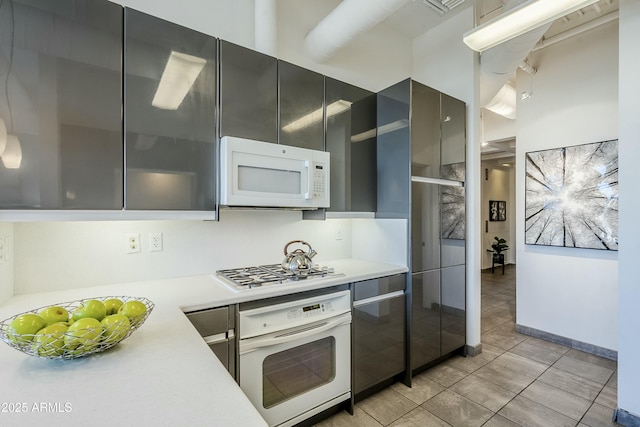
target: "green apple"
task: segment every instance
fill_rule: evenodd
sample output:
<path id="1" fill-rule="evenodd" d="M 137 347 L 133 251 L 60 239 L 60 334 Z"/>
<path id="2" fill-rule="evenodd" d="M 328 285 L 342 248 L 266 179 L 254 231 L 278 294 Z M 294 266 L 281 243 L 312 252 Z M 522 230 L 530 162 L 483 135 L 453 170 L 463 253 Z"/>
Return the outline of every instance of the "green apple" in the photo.
<path id="1" fill-rule="evenodd" d="M 37 332 L 33 340 L 32 347 L 33 351 L 37 352 L 40 356 L 58 356 L 64 353 L 64 336 L 68 329 L 68 325 L 64 322 L 60 322 L 49 325 Z"/>
<path id="2" fill-rule="evenodd" d="M 118 311 L 119 314 L 123 314 L 127 316 L 130 321 L 132 326 L 134 326 L 142 320 L 147 310 L 145 304 L 139 301 L 135 300 L 131 300 L 126 302 L 122 305 Z"/>
<path id="3" fill-rule="evenodd" d="M 104 301 L 104 304 L 106 308 L 106 315 L 112 315 L 117 313 L 119 308 L 123 305 L 123 301 L 119 299 L 117 299 L 111 298 Z"/>
<path id="4" fill-rule="evenodd" d="M 10 323 L 6 333 L 9 339 L 16 344 L 25 344 L 31 342 L 33 339 L 35 334 L 41 329 L 47 326 L 47 323 L 45 319 L 38 315 L 33 313 L 27 313 L 17 317 Z"/>
<path id="5" fill-rule="evenodd" d="M 51 306 L 40 311 L 38 314 L 47 321 L 47 326 L 60 322 L 64 322 L 68 321 L 69 317 L 69 313 L 65 308 L 58 306 Z"/>
<path id="6" fill-rule="evenodd" d="M 65 335 L 64 340 L 65 348 L 68 350 L 73 350 L 74 354 L 81 354 L 94 349 L 98 345 L 103 329 L 101 323 L 96 318 L 87 317 L 75 321 L 68 329 Z"/>
<path id="7" fill-rule="evenodd" d="M 101 322 L 103 329 L 103 341 L 109 343 L 117 342 L 124 338 L 131 328 L 129 318 L 123 314 L 114 314 L 105 317 Z"/>
<path id="8" fill-rule="evenodd" d="M 102 302 L 98 300 L 93 299 L 85 302 L 77 309 L 73 312 L 72 317 L 74 321 L 77 321 L 84 318 L 93 318 L 100 321 L 106 316 L 106 307 Z"/>

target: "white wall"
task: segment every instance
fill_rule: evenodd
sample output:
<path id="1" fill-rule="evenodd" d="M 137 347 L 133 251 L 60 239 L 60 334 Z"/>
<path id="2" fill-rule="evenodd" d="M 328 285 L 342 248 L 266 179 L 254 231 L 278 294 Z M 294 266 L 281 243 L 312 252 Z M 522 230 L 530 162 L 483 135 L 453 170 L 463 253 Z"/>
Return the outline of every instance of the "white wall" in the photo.
<path id="1" fill-rule="evenodd" d="M 516 216 L 517 266 L 517 323 L 526 326 L 613 350 L 618 350 L 617 292 L 618 252 L 524 245 L 525 152 L 536 151 L 618 138 L 618 42 L 617 21 L 533 53 L 533 64 L 538 70 L 534 77 L 534 95 L 525 101 L 518 101 L 518 123 L 516 157 L 518 173 L 516 179 L 517 211 Z M 529 87 L 528 75 L 518 71 L 518 94 Z"/>
<path id="2" fill-rule="evenodd" d="M 633 0 L 620 0 L 619 53 L 620 57 L 619 90 L 620 104 L 619 128 L 620 184 L 620 243 L 618 297 L 619 311 L 618 407 L 640 417 L 640 399 L 638 398 L 640 385 L 640 365 L 637 358 L 640 353 L 640 341 L 638 337 L 638 326 L 640 322 L 640 287 L 638 281 L 638 254 L 640 254 L 640 223 L 637 218 L 640 211 L 640 198 L 637 197 L 640 178 L 640 145 L 637 140 L 640 133 L 640 99 L 638 95 L 640 91 L 640 58 L 638 54 L 638 41 L 640 37 L 640 2 Z"/>
<path id="3" fill-rule="evenodd" d="M 518 121 L 505 118 L 490 111 L 482 109 L 483 135 L 483 141 L 489 142 L 515 138 L 517 130 L 517 125 Z"/>
<path id="4" fill-rule="evenodd" d="M 467 286 L 467 331 L 466 341 L 468 346 L 476 347 L 480 345 L 481 278 L 480 280 L 482 242 L 480 221 L 481 215 L 480 149 L 482 136 L 480 123 L 479 84 L 479 56 L 469 49 L 462 41 L 462 35 L 474 26 L 473 8 L 469 8 L 435 28 L 413 40 L 413 64 L 412 79 L 464 101 L 467 105 L 467 140 L 466 201 L 467 205 L 466 220 L 467 248 L 466 270 Z"/>
<path id="5" fill-rule="evenodd" d="M 370 30 L 353 38 L 348 45 L 338 51 L 323 64 L 316 63 L 309 58 L 303 47 L 304 39 L 309 31 L 340 2 L 336 1 L 298 0 L 278 0 L 278 57 L 282 59 L 340 80 L 377 92 L 410 76 L 412 63 L 412 54 L 411 41 L 381 24 L 374 27 Z"/>
<path id="6" fill-rule="evenodd" d="M 515 240 L 511 230 L 512 224 L 515 220 L 515 199 L 512 198 L 513 190 L 515 186 L 515 175 L 512 168 L 497 167 L 490 162 L 482 162 L 482 170 L 481 174 L 482 186 L 482 223 L 483 227 L 482 234 L 482 269 L 491 268 L 492 256 L 487 250 L 491 248 L 495 236 L 505 239 L 510 248 L 505 254 L 505 262 L 509 264 L 515 263 Z M 506 201 L 507 209 L 507 221 L 489 221 L 489 200 L 499 200 Z M 485 169 L 488 169 L 488 180 L 485 179 Z M 488 231 L 485 231 L 485 225 L 488 225 Z"/>
<path id="7" fill-rule="evenodd" d="M 14 293 L 13 262 L 13 223 L 8 223 L 0 222 L 0 237 L 4 244 L 2 261 L 0 259 L 0 304 L 10 298 Z"/>
<path id="8" fill-rule="evenodd" d="M 108 0 L 113 2 L 196 30 L 249 48 L 254 48 L 254 0 L 182 0 L 178 3 L 173 1 L 143 0 Z"/>
<path id="9" fill-rule="evenodd" d="M 344 49 L 340 50 L 324 64 L 318 64 L 309 58 L 303 47 L 304 38 L 309 31 L 340 2 L 336 0 L 278 0 L 277 5 L 277 52 L 275 56 L 281 59 L 372 91 L 377 91 L 409 77 L 411 71 L 412 57 L 411 41 L 381 25 L 376 26 L 366 33 L 355 37 Z M 251 49 L 255 49 L 254 0 L 182 0 L 177 8 L 173 1 L 142 0 L 109 0 L 141 11 Z"/>
<path id="10" fill-rule="evenodd" d="M 274 211 L 222 211 L 220 222 L 204 221 L 54 222 L 15 223 L 15 294 L 91 286 L 114 283 L 214 273 L 218 269 L 281 262 L 284 257 L 283 248 L 288 241 L 300 239 L 308 241 L 318 253 L 317 261 L 351 257 L 351 220 L 302 221 L 300 212 Z M 141 233 L 142 253 L 126 254 L 127 233 Z M 149 252 L 148 235 L 152 232 L 162 232 L 164 250 L 160 252 Z M 343 229 L 343 240 L 335 240 L 335 230 L 338 226 Z"/>
<path id="11" fill-rule="evenodd" d="M 306 240 L 319 253 L 313 260 L 320 264 L 354 256 L 361 259 L 406 265 L 406 220 L 332 219 L 324 221 L 302 221 L 300 212 L 289 211 L 241 210 L 222 210 L 220 222 L 206 221 L 39 222 L 14 223 L 15 256 L 15 294 L 20 294 L 146 280 L 214 273 L 218 269 L 264 264 L 280 263 L 284 257 L 283 249 L 286 243 L 293 240 Z M 142 253 L 127 254 L 127 233 L 140 233 Z M 149 233 L 163 232 L 163 252 L 149 252 Z M 352 241 L 352 229 L 357 229 L 357 239 Z M 341 241 L 336 239 L 338 228 L 342 235 Z M 352 227 L 352 221 L 357 222 L 357 227 Z"/>

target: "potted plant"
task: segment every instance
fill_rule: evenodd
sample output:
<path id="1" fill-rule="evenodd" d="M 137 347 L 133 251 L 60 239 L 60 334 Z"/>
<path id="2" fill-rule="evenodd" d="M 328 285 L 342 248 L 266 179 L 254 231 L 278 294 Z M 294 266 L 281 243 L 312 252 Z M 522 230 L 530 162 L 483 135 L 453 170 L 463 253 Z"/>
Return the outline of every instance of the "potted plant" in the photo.
<path id="1" fill-rule="evenodd" d="M 491 246 L 492 249 L 487 249 L 487 251 L 492 253 L 492 269 L 494 264 L 502 264 L 504 267 L 504 253 L 502 253 L 510 248 L 506 243 L 506 240 L 495 235 L 494 240 Z"/>

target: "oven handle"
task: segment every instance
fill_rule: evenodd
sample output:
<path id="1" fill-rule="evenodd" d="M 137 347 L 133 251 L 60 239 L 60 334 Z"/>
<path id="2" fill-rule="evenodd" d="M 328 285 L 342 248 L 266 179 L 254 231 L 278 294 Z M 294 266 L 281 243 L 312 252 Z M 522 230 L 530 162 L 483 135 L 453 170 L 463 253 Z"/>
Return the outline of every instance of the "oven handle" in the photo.
<path id="1" fill-rule="evenodd" d="M 333 329 L 339 326 L 351 323 L 351 312 L 311 325 L 307 325 L 284 333 L 274 333 L 264 336 L 256 337 L 240 341 L 239 348 L 239 354 L 242 355 L 256 350 L 262 348 L 272 346 L 297 340 L 311 336 L 315 334 Z"/>

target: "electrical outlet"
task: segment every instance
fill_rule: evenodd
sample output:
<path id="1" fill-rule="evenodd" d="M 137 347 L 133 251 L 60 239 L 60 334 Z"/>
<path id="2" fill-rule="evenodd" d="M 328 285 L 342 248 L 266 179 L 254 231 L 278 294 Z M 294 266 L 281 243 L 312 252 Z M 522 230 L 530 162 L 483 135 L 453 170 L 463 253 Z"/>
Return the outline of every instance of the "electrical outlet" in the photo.
<path id="1" fill-rule="evenodd" d="M 7 245 L 5 236 L 0 236 L 0 263 L 5 262 L 7 258 L 6 252 L 7 250 L 6 245 Z"/>
<path id="2" fill-rule="evenodd" d="M 139 253 L 141 252 L 140 239 L 140 234 L 138 233 L 131 233 L 126 235 L 127 239 L 127 252 L 128 254 Z"/>
<path id="3" fill-rule="evenodd" d="M 156 232 L 158 233 L 149 233 L 149 251 L 152 252 L 158 252 L 163 251 L 163 236 L 161 232 Z"/>
<path id="4" fill-rule="evenodd" d="M 335 239 L 338 240 L 342 240 L 343 238 L 343 231 L 341 227 L 337 227 L 335 231 Z"/>

